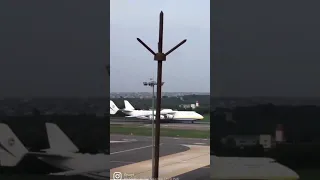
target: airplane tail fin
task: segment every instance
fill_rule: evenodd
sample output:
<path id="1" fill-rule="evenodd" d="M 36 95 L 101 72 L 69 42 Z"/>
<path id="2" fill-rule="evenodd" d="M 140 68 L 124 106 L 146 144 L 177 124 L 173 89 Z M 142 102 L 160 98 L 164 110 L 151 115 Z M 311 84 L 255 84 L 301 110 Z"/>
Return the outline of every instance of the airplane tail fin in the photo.
<path id="1" fill-rule="evenodd" d="M 135 109 L 129 102 L 130 101 L 124 100 L 125 108 L 125 110 L 130 110 L 128 111 L 132 110 L 136 110 Z"/>
<path id="2" fill-rule="evenodd" d="M 0 124 L 0 166 L 7 166 L 12 167 L 17 165 L 28 152 L 28 150 L 18 138 L 7 124 L 1 123 Z"/>
<path id="3" fill-rule="evenodd" d="M 110 101 L 110 114 L 113 115 L 117 113 L 119 109 L 111 99 Z"/>
<path id="4" fill-rule="evenodd" d="M 45 124 L 46 126 L 47 134 L 50 147 L 51 150 L 65 152 L 78 152 L 79 150 L 70 139 L 56 124 L 51 123 L 47 123 Z"/>

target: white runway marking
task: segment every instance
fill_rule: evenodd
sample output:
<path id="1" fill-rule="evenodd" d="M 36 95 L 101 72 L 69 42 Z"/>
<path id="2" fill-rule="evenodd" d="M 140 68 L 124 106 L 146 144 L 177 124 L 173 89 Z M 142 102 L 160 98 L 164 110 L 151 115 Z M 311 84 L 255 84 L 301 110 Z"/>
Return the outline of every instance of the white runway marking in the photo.
<path id="1" fill-rule="evenodd" d="M 123 139 L 123 141 L 131 142 L 134 141 L 138 141 L 135 139 Z"/>
<path id="2" fill-rule="evenodd" d="M 130 142 L 134 142 L 138 140 L 135 139 L 122 139 L 122 141 L 110 141 L 110 143 L 121 143 Z"/>
<path id="3" fill-rule="evenodd" d="M 123 153 L 124 152 L 128 152 L 136 150 L 138 150 L 146 148 L 152 147 L 152 145 L 148 146 L 145 146 L 137 148 L 130 149 L 121 151 L 117 151 L 117 152 L 110 153 L 110 155 L 115 154 Z M 161 143 L 160 146 L 162 145 Z"/>
<path id="4" fill-rule="evenodd" d="M 129 141 L 110 141 L 110 143 L 120 143 L 127 142 Z"/>
<path id="5" fill-rule="evenodd" d="M 200 145 L 204 145 L 206 143 L 192 143 L 195 144 Z"/>

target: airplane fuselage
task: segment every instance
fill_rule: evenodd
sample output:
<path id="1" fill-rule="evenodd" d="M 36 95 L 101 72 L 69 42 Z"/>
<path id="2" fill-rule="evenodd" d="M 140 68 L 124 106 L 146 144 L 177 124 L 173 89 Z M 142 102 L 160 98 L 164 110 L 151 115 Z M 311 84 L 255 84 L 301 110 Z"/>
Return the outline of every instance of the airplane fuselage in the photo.
<path id="1" fill-rule="evenodd" d="M 135 115 L 143 116 L 147 116 L 151 114 L 152 114 L 152 110 L 128 110 L 130 111 L 126 110 L 122 110 L 122 112 L 130 116 Z M 166 114 L 172 112 L 173 112 L 173 110 L 169 110 L 165 109 L 167 110 L 162 110 L 161 109 L 160 114 Z M 153 111 L 154 115 L 156 115 L 156 110 Z"/>
<path id="2" fill-rule="evenodd" d="M 199 114 L 194 111 L 181 111 L 165 110 L 161 110 L 160 115 L 161 113 L 160 118 L 166 120 L 185 121 L 194 121 L 203 119 L 203 116 Z M 130 116 L 139 116 L 136 118 L 143 119 L 148 119 L 152 120 L 152 110 L 133 110 L 129 111 L 123 110 L 123 114 L 124 113 Z M 154 110 L 154 115 L 155 117 L 156 113 Z"/>
<path id="3" fill-rule="evenodd" d="M 108 164 L 109 160 L 109 156 L 104 154 L 98 154 L 94 155 L 90 154 L 86 154 L 74 153 L 70 159 L 55 159 L 48 157 L 38 157 L 38 160 L 39 159 L 54 167 L 67 171 L 74 170 L 93 169 L 93 168 L 97 170 L 100 169 L 105 169 L 109 166 Z M 110 179 L 110 174 L 109 170 L 108 172 L 93 172 L 81 174 L 81 175 L 89 177 L 94 179 L 105 180 Z"/>

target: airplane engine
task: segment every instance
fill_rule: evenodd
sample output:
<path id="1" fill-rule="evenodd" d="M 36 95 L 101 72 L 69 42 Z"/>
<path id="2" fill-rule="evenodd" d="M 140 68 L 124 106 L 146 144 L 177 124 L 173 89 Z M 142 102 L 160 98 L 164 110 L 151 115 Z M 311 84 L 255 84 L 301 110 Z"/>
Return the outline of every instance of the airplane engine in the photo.
<path id="1" fill-rule="evenodd" d="M 173 119 L 174 117 L 174 115 L 170 114 L 168 114 L 167 117 L 169 119 Z"/>
<path id="2" fill-rule="evenodd" d="M 162 109 L 161 112 L 164 113 L 168 113 L 174 111 L 171 109 Z"/>
<path id="3" fill-rule="evenodd" d="M 165 119 L 165 116 L 164 115 L 160 115 L 160 119 Z M 152 120 L 152 115 L 151 116 L 150 114 L 149 119 Z M 154 116 L 154 120 L 156 120 L 156 116 Z"/>

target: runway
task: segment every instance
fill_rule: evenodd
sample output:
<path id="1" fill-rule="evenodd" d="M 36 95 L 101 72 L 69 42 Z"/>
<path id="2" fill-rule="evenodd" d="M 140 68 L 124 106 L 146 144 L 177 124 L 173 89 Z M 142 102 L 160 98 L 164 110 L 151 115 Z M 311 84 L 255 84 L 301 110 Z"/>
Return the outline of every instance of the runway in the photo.
<path id="1" fill-rule="evenodd" d="M 161 128 L 179 129 L 194 130 L 210 130 L 210 123 L 204 123 L 200 124 L 196 123 L 190 124 L 192 123 L 164 123 L 160 124 Z M 151 122 L 149 121 L 146 122 L 144 119 L 144 121 L 138 120 L 140 121 L 128 121 L 130 120 L 122 121 L 115 120 L 110 122 L 111 125 L 121 125 L 128 126 L 132 125 L 144 127 L 151 127 Z"/>
<path id="2" fill-rule="evenodd" d="M 113 123 L 123 122 L 126 123 L 138 123 L 145 124 L 149 124 L 152 122 L 149 120 L 139 119 L 133 118 L 117 117 L 110 117 L 110 122 Z M 201 124 L 210 125 L 210 122 L 206 121 L 198 120 L 199 121 L 194 121 L 193 125 L 194 124 Z M 174 122 L 172 123 L 181 124 L 189 124 L 189 122 L 183 121 L 179 122 Z M 164 123 L 167 124 L 169 123 Z M 171 124 L 170 122 L 169 124 Z"/>
<path id="3" fill-rule="evenodd" d="M 188 180 L 201 179 L 210 179 L 210 139 L 204 139 L 178 138 L 161 137 L 160 144 L 159 176 L 162 178 L 179 178 Z M 114 172 L 122 172 L 122 177 L 133 178 L 151 178 L 151 164 L 152 146 L 151 137 L 116 135 L 111 135 L 110 140 L 110 166 L 111 164 L 110 176 L 112 177 Z"/>

